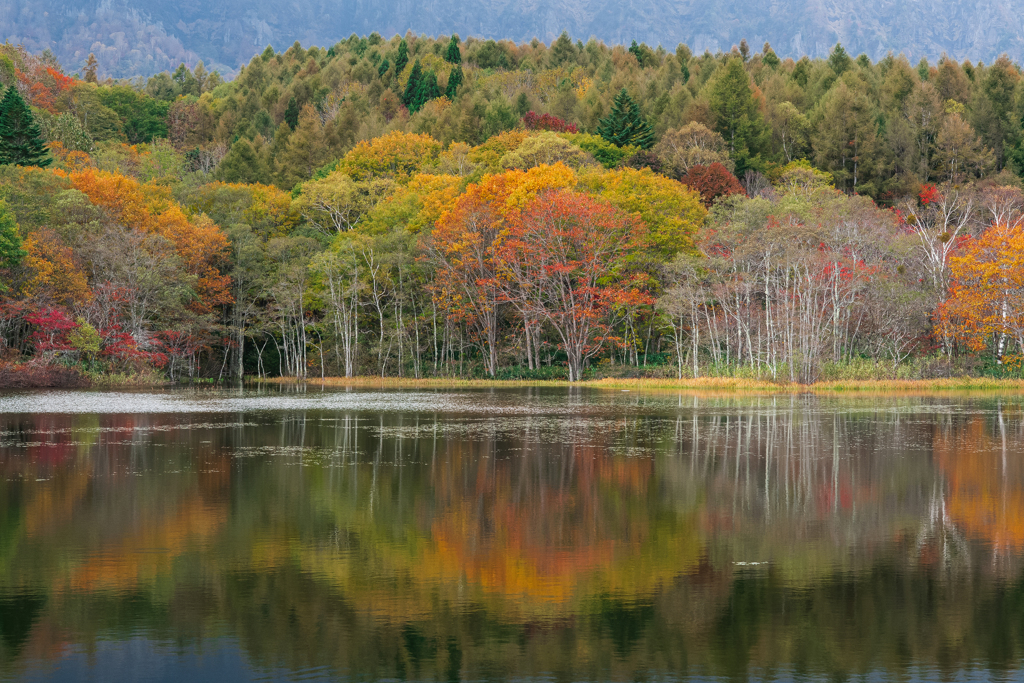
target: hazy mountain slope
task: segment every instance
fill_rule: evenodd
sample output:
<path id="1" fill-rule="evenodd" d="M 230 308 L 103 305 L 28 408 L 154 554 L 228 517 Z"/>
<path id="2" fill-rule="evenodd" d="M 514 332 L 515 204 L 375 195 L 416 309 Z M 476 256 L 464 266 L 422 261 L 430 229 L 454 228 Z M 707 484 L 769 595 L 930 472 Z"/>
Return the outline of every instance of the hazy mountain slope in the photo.
<path id="1" fill-rule="evenodd" d="M 621 44 L 634 40 L 671 47 L 683 41 L 696 51 L 728 49 L 745 37 L 755 50 L 767 39 L 781 56 L 823 55 L 839 40 L 854 54 L 865 52 L 874 59 L 900 50 L 915 60 L 947 53 L 957 58 L 990 61 L 1003 52 L 1018 60 L 1024 57 L 1024 0 L 865 0 L 859 4 L 836 0 L 592 0 L 479 0 L 471 4 L 460 0 L 296 0 L 285 2 L 225 0 L 215 3 L 191 0 L 170 3 L 151 0 L 6 0 L 0 4 L 0 37 L 38 51 L 50 47 L 70 70 L 78 69 L 90 51 L 97 54 L 104 74 L 117 76 L 146 75 L 199 59 L 228 73 L 270 43 L 279 49 L 299 39 L 303 44 L 329 45 L 353 33 L 391 35 L 409 30 L 434 35 L 450 33 L 527 41 L 535 37 L 547 42 L 566 29 L 575 39 L 593 37 Z"/>

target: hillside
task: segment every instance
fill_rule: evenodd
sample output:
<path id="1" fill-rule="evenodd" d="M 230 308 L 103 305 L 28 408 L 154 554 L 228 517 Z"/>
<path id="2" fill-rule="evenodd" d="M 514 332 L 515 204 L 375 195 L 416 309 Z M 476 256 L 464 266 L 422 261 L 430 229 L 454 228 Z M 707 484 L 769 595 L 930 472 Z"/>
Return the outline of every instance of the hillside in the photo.
<path id="1" fill-rule="evenodd" d="M 650 0 L 645 3 L 621 3 L 608 0 L 556 0 L 542 4 L 535 0 L 464 3 L 448 0 L 371 2 L 367 1 L 310 0 L 284 5 L 266 0 L 162 3 L 145 0 L 8 0 L 0 5 L 0 37 L 37 53 L 49 47 L 70 70 L 78 70 L 91 51 L 99 58 L 102 76 L 145 76 L 199 60 L 229 76 L 269 43 L 280 50 L 295 42 L 328 46 L 353 33 L 365 35 L 375 31 L 387 38 L 410 31 L 432 35 L 451 34 L 528 42 L 534 38 L 548 43 L 564 30 L 583 41 L 592 36 L 610 43 L 627 44 L 634 40 L 673 49 L 677 43 L 687 43 L 695 52 L 727 50 L 745 37 L 753 47 L 769 40 L 781 57 L 825 56 L 836 42 L 842 42 L 851 53 L 878 59 L 890 51 L 904 53 L 915 62 L 923 56 L 933 60 L 946 53 L 957 59 L 990 62 L 1004 52 L 1017 61 L 1024 56 L 1024 3 L 1020 0 L 969 1 L 939 0 L 897 3 L 874 0 L 854 4 L 832 0 L 777 0 L 768 4 L 737 0 Z"/>

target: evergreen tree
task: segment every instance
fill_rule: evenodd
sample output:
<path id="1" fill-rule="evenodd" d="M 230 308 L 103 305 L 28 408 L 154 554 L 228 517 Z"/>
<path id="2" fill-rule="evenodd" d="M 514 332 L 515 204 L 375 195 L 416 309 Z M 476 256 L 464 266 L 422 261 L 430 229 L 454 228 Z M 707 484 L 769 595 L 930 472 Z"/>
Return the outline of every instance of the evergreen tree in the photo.
<path id="1" fill-rule="evenodd" d="M 644 55 L 638 44 L 636 40 L 633 40 L 630 47 L 628 51 L 633 54 L 637 61 L 642 68 L 644 65 Z"/>
<path id="2" fill-rule="evenodd" d="M 404 69 L 408 62 L 408 47 L 406 41 L 402 39 L 398 47 L 395 59 L 395 73 L 400 74 Z"/>
<path id="3" fill-rule="evenodd" d="M 762 51 L 762 62 L 768 67 L 773 69 L 778 67 L 781 62 L 777 55 L 776 55 L 768 42 L 765 42 Z"/>
<path id="4" fill-rule="evenodd" d="M 0 198 L 0 267 L 13 267 L 18 265 L 27 253 L 22 248 L 22 242 L 17 224 L 13 213 L 4 201 Z M 0 281 L 0 291 L 6 291 L 4 284 Z"/>
<path id="5" fill-rule="evenodd" d="M 599 135 L 607 141 L 620 147 L 631 145 L 644 149 L 650 149 L 654 143 L 654 135 L 650 124 L 645 121 L 636 102 L 631 98 L 624 87 L 615 98 L 611 113 L 605 118 L 601 120 L 597 131 Z"/>
<path id="6" fill-rule="evenodd" d="M 248 139 L 240 138 L 232 144 L 228 153 L 217 167 L 214 176 L 217 180 L 230 183 L 269 183 L 269 170 Z"/>
<path id="7" fill-rule="evenodd" d="M 416 110 L 414 108 L 414 103 L 419 95 L 421 87 L 420 83 L 423 77 L 420 61 L 417 59 L 414 64 L 402 96 L 402 101 L 411 112 Z"/>
<path id="8" fill-rule="evenodd" d="M 284 120 L 293 131 L 298 124 L 300 110 L 296 99 L 293 95 L 289 100 L 288 104 L 284 113 Z"/>
<path id="9" fill-rule="evenodd" d="M 830 54 L 827 60 L 828 64 L 836 75 L 840 75 L 851 67 L 852 61 L 845 49 L 838 42 Z"/>
<path id="10" fill-rule="evenodd" d="M 379 77 L 383 77 L 390 67 L 390 63 L 388 59 L 384 58 L 381 62 L 378 68 L 378 73 Z"/>
<path id="11" fill-rule="evenodd" d="M 0 165 L 12 164 L 20 166 L 34 166 L 47 167 L 51 162 L 40 129 L 29 108 L 18 92 L 16 87 L 9 87 L 0 103 Z"/>
<path id="12" fill-rule="evenodd" d="M 457 65 L 461 64 L 462 60 L 461 52 L 459 46 L 459 37 L 457 34 L 453 34 L 447 47 L 444 57 L 445 61 Z"/>
<path id="13" fill-rule="evenodd" d="M 445 92 L 446 97 L 451 101 L 455 101 L 458 89 L 461 85 L 463 81 L 463 74 L 461 66 L 456 65 L 450 72 Z"/>
<path id="14" fill-rule="evenodd" d="M 94 54 L 90 53 L 83 70 L 83 77 L 86 82 L 94 83 L 98 82 L 97 74 L 98 62 Z"/>
<path id="15" fill-rule="evenodd" d="M 770 133 L 754 99 L 748 76 L 739 56 L 729 60 L 710 88 L 709 106 L 715 120 L 714 130 L 723 136 L 729 148 L 730 155 L 736 164 L 736 174 L 741 177 L 747 170 L 760 165 L 759 154 L 768 146 Z"/>

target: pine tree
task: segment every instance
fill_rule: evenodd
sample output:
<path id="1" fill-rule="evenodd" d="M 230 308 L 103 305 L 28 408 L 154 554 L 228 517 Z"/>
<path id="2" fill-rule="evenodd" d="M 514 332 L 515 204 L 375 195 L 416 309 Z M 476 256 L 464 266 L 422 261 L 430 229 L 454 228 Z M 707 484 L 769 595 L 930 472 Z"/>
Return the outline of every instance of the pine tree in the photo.
<path id="1" fill-rule="evenodd" d="M 408 47 L 406 41 L 402 39 L 398 47 L 395 59 L 395 74 L 401 74 L 408 62 Z"/>
<path id="2" fill-rule="evenodd" d="M 289 101 L 284 114 L 284 120 L 293 131 L 298 124 L 298 122 L 300 111 L 296 98 L 292 96 Z"/>
<path id="3" fill-rule="evenodd" d="M 420 82 L 423 76 L 420 62 L 418 58 L 414 64 L 402 96 L 402 101 L 410 111 L 415 111 L 412 104 L 416 101 L 420 88 Z"/>
<path id="4" fill-rule="evenodd" d="M 29 108 L 18 92 L 16 87 L 9 87 L 0 103 L 0 165 L 12 164 L 20 166 L 32 166 L 47 167 L 51 162 L 40 129 Z"/>
<path id="5" fill-rule="evenodd" d="M 710 86 L 709 106 L 715 119 L 714 129 L 723 136 L 729 148 L 730 155 L 736 164 L 736 174 L 741 175 L 761 162 L 757 156 L 768 146 L 770 133 L 754 99 L 748 76 L 740 57 L 734 57 L 729 60 L 725 67 L 716 72 L 715 81 Z"/>
<path id="6" fill-rule="evenodd" d="M 850 68 L 852 61 L 848 54 L 841 44 L 837 43 L 834 47 L 827 60 L 827 63 L 836 75 L 840 75 Z"/>
<path id="7" fill-rule="evenodd" d="M 387 72 L 390 67 L 390 63 L 388 59 L 384 58 L 381 62 L 378 68 L 378 73 L 379 77 L 383 78 L 384 74 Z"/>
<path id="8" fill-rule="evenodd" d="M 462 60 L 461 52 L 459 46 L 459 38 L 457 34 L 453 34 L 447 47 L 444 57 L 445 61 L 457 65 L 461 64 Z"/>
<path id="9" fill-rule="evenodd" d="M 631 145 L 645 149 L 651 148 L 654 143 L 654 135 L 651 126 L 643 118 L 638 106 L 624 87 L 615 98 L 611 112 L 608 117 L 601 120 L 598 129 L 598 134 L 607 141 L 620 147 Z"/>
<path id="10" fill-rule="evenodd" d="M 463 73 L 461 67 L 457 65 L 452 70 L 449 75 L 445 93 L 446 97 L 451 101 L 455 101 L 457 95 L 458 89 L 461 85 L 463 81 Z"/>
<path id="11" fill-rule="evenodd" d="M 86 82 L 94 83 L 98 82 L 97 74 L 98 66 L 98 62 L 94 54 L 90 53 L 83 70 L 83 77 Z"/>

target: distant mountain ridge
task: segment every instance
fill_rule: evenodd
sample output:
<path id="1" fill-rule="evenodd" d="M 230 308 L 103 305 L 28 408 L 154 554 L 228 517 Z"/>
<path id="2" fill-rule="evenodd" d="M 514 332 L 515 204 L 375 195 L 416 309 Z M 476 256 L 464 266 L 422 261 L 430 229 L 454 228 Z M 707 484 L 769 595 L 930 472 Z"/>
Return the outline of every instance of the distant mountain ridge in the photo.
<path id="1" fill-rule="evenodd" d="M 1024 55 L 1024 0 L 865 0 L 857 4 L 836 0 L 648 0 L 644 2 L 613 0 L 478 0 L 472 4 L 457 0 L 298 0 L 291 3 L 245 0 L 157 2 L 153 0 L 7 0 L 0 4 L 0 39 L 23 44 L 34 53 L 50 48 L 70 72 L 78 70 L 92 51 L 100 61 L 101 75 L 119 77 L 144 76 L 201 60 L 228 75 L 269 44 L 280 50 L 297 40 L 306 45 L 328 46 L 354 33 L 365 35 L 375 31 L 386 37 L 411 30 L 417 33 L 530 41 L 533 37 L 548 43 L 565 29 L 575 39 L 594 37 L 607 42 L 628 44 L 633 40 L 671 49 L 684 42 L 695 52 L 728 50 L 744 37 L 755 51 L 767 40 L 781 57 L 823 56 L 839 41 L 854 55 L 865 53 L 873 59 L 901 51 L 915 62 L 924 56 L 933 61 L 944 52 L 955 59 L 990 62 L 1004 52 L 1018 62 Z"/>

